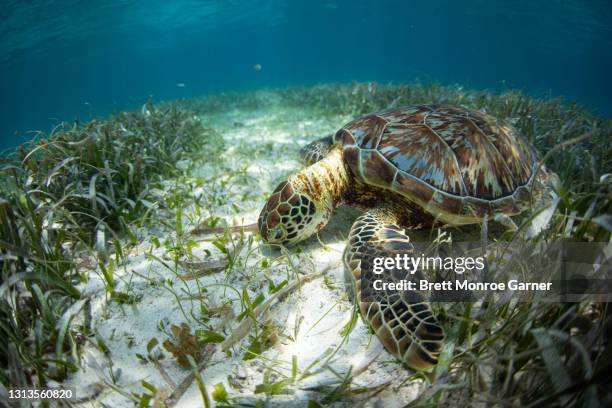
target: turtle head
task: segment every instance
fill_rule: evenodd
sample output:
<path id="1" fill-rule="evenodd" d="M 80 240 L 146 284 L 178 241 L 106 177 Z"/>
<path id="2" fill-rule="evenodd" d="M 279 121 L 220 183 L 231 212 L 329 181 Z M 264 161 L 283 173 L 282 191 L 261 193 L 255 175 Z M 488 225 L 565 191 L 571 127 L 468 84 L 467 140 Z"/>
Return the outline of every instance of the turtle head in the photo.
<path id="1" fill-rule="evenodd" d="M 291 176 L 287 181 L 280 183 L 270 197 L 261 212 L 258 221 L 258 225 L 261 236 L 267 243 L 273 244 L 292 245 L 309 237 L 324 227 L 330 217 L 333 206 L 327 204 L 323 201 L 315 199 L 299 179 Z"/>

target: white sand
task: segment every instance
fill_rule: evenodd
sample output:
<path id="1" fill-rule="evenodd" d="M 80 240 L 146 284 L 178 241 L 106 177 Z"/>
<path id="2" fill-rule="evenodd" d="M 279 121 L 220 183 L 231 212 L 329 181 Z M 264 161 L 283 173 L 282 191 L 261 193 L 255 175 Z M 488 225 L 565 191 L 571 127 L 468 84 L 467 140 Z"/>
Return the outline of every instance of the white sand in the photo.
<path id="1" fill-rule="evenodd" d="M 260 293 L 269 298 L 267 277 L 277 284 L 285 279 L 291 282 L 296 281 L 296 273 L 309 274 L 328 270 L 326 277 L 313 280 L 291 293 L 259 320 L 272 322 L 278 329 L 276 343 L 259 357 L 245 362 L 243 357 L 254 329 L 226 355 L 219 346 L 201 375 L 210 394 L 216 383 L 223 383 L 234 405 L 240 402 L 253 406 L 256 400 L 265 401 L 267 406 L 304 406 L 309 399 L 322 400 L 326 394 L 305 390 L 322 384 L 336 383 L 353 367 L 365 368 L 364 372 L 353 379 L 352 388 L 369 387 L 390 383 L 383 391 L 367 400 L 368 393 L 355 394 L 352 400 L 342 399 L 333 406 L 345 406 L 357 401 L 365 401 L 365 406 L 391 407 L 404 405 L 413 399 L 424 386 L 422 380 L 404 381 L 411 373 L 396 362 L 369 333 L 360 318 L 345 343 L 341 334 L 343 327 L 352 320 L 353 306 L 345 288 L 341 254 L 345 245 L 344 240 L 357 211 L 341 207 L 328 227 L 320 235 L 321 244 L 315 237 L 301 245 L 302 251 L 293 250 L 286 257 L 254 242 L 250 251 L 245 246 L 231 270 L 183 282 L 177 275 L 190 272 L 181 266 L 175 271 L 172 254 L 164 244 L 164 240 L 177 241 L 177 232 L 159 227 L 140 230 L 143 242 L 127 254 L 126 264 L 115 269 L 116 289 L 140 299 L 133 305 L 120 305 L 108 299 L 100 275 L 89 270 L 89 282 L 81 288 L 92 300 L 92 326 L 109 349 L 109 360 L 104 356 L 94 338 L 83 347 L 82 370 L 71 376 L 64 385 L 75 387 L 79 396 L 88 395 L 95 384 L 110 382 L 110 359 L 115 379 L 114 389 L 107 386 L 97 399 L 81 404 L 85 406 L 133 406 L 133 402 L 117 390 L 122 390 L 127 394 L 149 392 L 140 383 L 145 380 L 167 395 L 174 386 L 168 384 L 152 362 L 143 363 L 136 354 L 147 356 L 147 345 L 153 337 L 160 342 L 156 348 L 166 356 L 159 364 L 175 384 L 190 374 L 161 345 L 168 337 L 170 324 L 186 323 L 193 329 L 213 329 L 227 337 L 239 323 L 235 318 L 241 311 L 240 295 L 228 285 L 241 292 L 246 288 L 252 300 Z M 202 116 L 201 120 L 220 132 L 228 146 L 222 161 L 233 170 L 244 168 L 246 177 L 229 179 L 222 168 L 205 164 L 193 170 L 193 176 L 208 180 L 205 184 L 195 187 L 191 194 L 221 195 L 227 199 L 227 204 L 200 209 L 202 213 L 197 217 L 195 208 L 183 208 L 183 222 L 186 228 L 212 215 L 224 218 L 228 224 L 255 222 L 265 197 L 282 177 L 300 168 L 297 152 L 307 142 L 332 132 L 351 118 L 321 119 L 305 110 L 288 110 L 278 107 L 257 111 L 231 110 L 221 115 Z M 298 379 L 310 365 L 311 375 L 288 386 L 289 394 L 266 398 L 265 394 L 254 394 L 255 387 L 263 382 L 264 372 L 271 368 L 270 383 L 291 376 L 293 356 L 297 357 Z M 209 241 L 199 241 L 192 250 L 195 259 L 222 259 L 226 257 Z M 195 381 L 176 406 L 202 406 L 203 402 Z M 209 309 L 226 307 L 223 312 L 203 323 L 200 296 Z M 168 225 L 174 225 L 174 215 L 157 210 L 154 216 L 159 220 L 166 216 Z M 337 349 L 336 353 L 327 362 L 324 352 Z M 272 265 L 265 269 L 260 266 L 264 257 Z M 156 249 L 153 236 L 163 244 Z M 169 192 L 160 190 L 160 197 Z"/>

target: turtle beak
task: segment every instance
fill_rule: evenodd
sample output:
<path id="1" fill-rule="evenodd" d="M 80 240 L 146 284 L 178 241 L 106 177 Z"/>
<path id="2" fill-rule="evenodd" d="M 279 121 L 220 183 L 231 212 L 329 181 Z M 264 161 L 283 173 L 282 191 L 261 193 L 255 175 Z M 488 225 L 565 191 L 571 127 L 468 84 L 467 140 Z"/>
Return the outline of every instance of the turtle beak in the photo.
<path id="1" fill-rule="evenodd" d="M 326 222 L 330 212 L 321 210 L 317 204 L 306 194 L 285 181 L 279 185 L 263 207 L 258 220 L 259 231 L 263 241 L 272 244 L 292 245 L 307 238 L 317 232 Z"/>
<path id="2" fill-rule="evenodd" d="M 258 221 L 259 227 L 259 231 L 262 238 L 265 242 L 273 244 L 280 243 L 284 241 L 286 236 L 286 232 L 282 225 L 276 225 L 269 228 L 268 223 L 266 219 L 266 214 L 262 214 Z"/>
<path id="3" fill-rule="evenodd" d="M 260 235 L 263 240 L 267 242 L 268 240 L 268 230 L 264 212 L 263 210 L 258 219 L 258 228 Z"/>
<path id="4" fill-rule="evenodd" d="M 265 206 L 262 211 L 258 220 L 258 225 L 260 234 L 262 238 L 265 242 L 272 243 L 279 243 L 283 240 L 285 236 L 285 232 L 281 225 L 277 220 L 278 218 L 277 214 L 272 214 L 272 220 L 269 219 L 271 214 Z"/>

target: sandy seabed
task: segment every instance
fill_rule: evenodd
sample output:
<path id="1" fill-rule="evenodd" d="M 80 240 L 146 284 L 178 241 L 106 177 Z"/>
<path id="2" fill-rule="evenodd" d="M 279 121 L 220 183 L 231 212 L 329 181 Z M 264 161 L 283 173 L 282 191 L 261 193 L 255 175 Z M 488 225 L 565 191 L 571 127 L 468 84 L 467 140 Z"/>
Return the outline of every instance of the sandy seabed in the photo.
<path id="1" fill-rule="evenodd" d="M 278 284 L 286 279 L 289 284 L 311 274 L 324 274 L 302 284 L 275 302 L 257 321 L 276 327 L 273 344 L 256 358 L 244 360 L 245 353 L 256 330 L 253 326 L 225 353 L 217 343 L 201 375 L 210 395 L 216 384 L 223 383 L 232 405 L 254 406 L 258 400 L 268 406 L 305 406 L 308 400 L 322 400 L 327 394 L 312 390 L 330 390 L 344 380 L 351 371 L 356 372 L 350 388 L 363 392 L 354 394 L 353 400 L 341 398 L 333 405 L 344 406 L 360 401 L 366 406 L 401 407 L 416 397 L 426 385 L 420 379 L 405 381 L 411 373 L 386 352 L 359 318 L 347 337 L 345 328 L 352 320 L 354 307 L 346 287 L 341 257 L 349 227 L 359 212 L 348 208 L 339 208 L 330 224 L 321 234 L 306 241 L 300 250 L 283 255 L 255 241 L 251 247 L 241 249 L 231 270 L 185 280 L 180 276 L 189 272 L 182 262 L 173 270 L 173 259 L 167 245 L 158 246 L 155 241 L 177 240 L 176 232 L 140 228 L 141 244 L 129 250 L 123 263 L 115 268 L 116 290 L 128 293 L 137 301 L 130 306 L 108 301 L 104 282 L 95 270 L 86 271 L 90 280 L 80 288 L 91 298 L 91 326 L 97 336 L 82 348 L 82 368 L 62 385 L 76 389 L 79 398 L 95 394 L 97 398 L 82 402 L 80 406 L 133 406 L 128 394 L 151 393 L 143 385 L 143 380 L 155 387 L 160 397 L 168 396 L 191 371 L 181 366 L 161 345 L 169 338 L 170 326 L 187 323 L 192 330 L 213 329 L 227 338 L 241 325 L 236 317 L 243 311 L 239 293 L 246 289 L 251 300 L 262 294 L 269 299 L 268 280 Z M 254 224 L 267 195 L 283 177 L 300 168 L 298 150 L 308 142 L 332 132 L 352 118 L 344 116 L 320 118 L 306 109 L 279 108 L 273 109 L 236 109 L 199 118 L 223 136 L 227 148 L 221 159 L 222 165 L 199 164 L 191 170 L 192 176 L 210 180 L 223 180 L 227 169 L 241 169 L 246 182 L 206 183 L 192 191 L 194 196 L 207 193 L 204 189 L 215 188 L 214 193 L 230 197 L 224 205 L 200 209 L 203 213 L 197 218 L 193 207 L 182 210 L 184 225 L 193 227 L 197 222 L 210 216 L 220 217 L 230 224 Z M 226 256 L 204 236 L 194 236 L 193 260 L 221 260 Z M 291 378 L 295 360 L 297 368 L 297 378 L 285 387 L 287 393 L 267 397 L 265 393 L 255 393 L 257 385 Z M 202 395 L 194 380 L 175 406 L 203 406 Z M 217 310 L 203 328 L 198 320 L 202 317 L 201 303 L 193 300 L 202 294 L 209 310 Z M 161 354 L 165 357 L 156 364 L 147 358 L 148 354 Z M 152 339 L 157 339 L 159 345 L 148 351 Z M 262 268 L 263 258 L 271 265 Z M 107 347 L 103 354 L 100 341 Z"/>

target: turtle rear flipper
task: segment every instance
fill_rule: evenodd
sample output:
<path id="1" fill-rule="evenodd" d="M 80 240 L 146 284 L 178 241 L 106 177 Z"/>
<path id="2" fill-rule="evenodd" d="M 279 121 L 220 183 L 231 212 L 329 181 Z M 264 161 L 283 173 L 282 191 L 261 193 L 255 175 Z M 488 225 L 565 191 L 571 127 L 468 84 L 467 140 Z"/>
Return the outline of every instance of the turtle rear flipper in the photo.
<path id="1" fill-rule="evenodd" d="M 363 317 L 373 329 L 387 350 L 409 367 L 424 369 L 436 364 L 444 339 L 444 332 L 434 316 L 423 293 L 412 291 L 375 290 L 372 284 L 380 275 L 373 275 L 373 267 L 375 258 L 395 258 L 397 254 L 414 255 L 414 248 L 405 234 L 396 224 L 397 221 L 392 212 L 382 209 L 375 209 L 367 212 L 357 219 L 350 231 L 348 247 L 345 253 L 345 264 L 352 279 L 355 298 Z M 423 278 L 421 271 L 410 273 L 405 270 L 391 269 L 384 272 L 386 276 L 393 275 L 393 282 L 399 282 L 402 278 L 417 282 Z"/>

